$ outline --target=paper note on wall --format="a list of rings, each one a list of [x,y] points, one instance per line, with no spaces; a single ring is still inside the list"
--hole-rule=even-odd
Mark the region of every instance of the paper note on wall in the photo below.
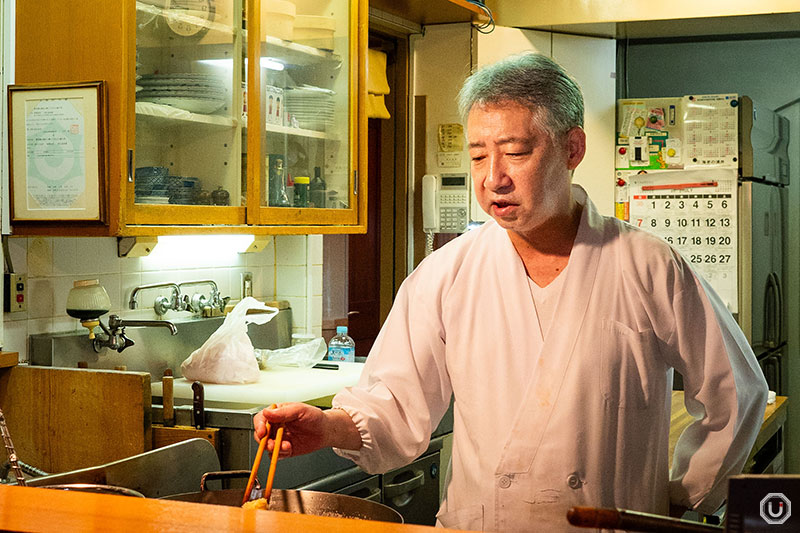
[[[717,95],[684,96],[682,104],[683,109],[685,168],[716,166],[730,168],[738,168],[738,111],[736,105],[739,97],[735,94],[721,94]]]
[[[450,123],[446,124],[439,124],[438,129],[438,144],[440,152],[457,152],[463,150],[464,131],[462,125],[458,123]]]

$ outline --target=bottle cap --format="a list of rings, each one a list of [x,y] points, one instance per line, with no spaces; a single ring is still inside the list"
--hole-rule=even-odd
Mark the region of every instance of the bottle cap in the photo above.
[[[348,330],[347,326],[337,326],[336,330],[337,334],[347,334]]]
[[[298,184],[309,184],[310,180],[311,179],[307,176],[299,176],[294,178],[294,182]]]

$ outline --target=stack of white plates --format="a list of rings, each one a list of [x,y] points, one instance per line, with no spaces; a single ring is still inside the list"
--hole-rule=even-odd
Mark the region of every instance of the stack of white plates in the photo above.
[[[156,204],[165,205],[169,203],[169,196],[135,196],[135,202],[141,204]]]
[[[225,105],[227,97],[224,81],[217,76],[205,74],[187,73],[178,73],[174,74],[157,74],[143,75],[136,83],[143,88],[137,91],[136,95],[137,101],[151,102],[161,104],[168,105],[196,113],[208,114],[213,113]]]
[[[316,87],[305,86],[285,89],[285,102],[288,113],[296,120],[300,128],[322,131],[333,125],[334,117],[334,110],[333,91]]]

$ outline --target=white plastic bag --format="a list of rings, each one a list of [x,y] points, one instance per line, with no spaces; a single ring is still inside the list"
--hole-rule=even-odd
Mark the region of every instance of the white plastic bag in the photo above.
[[[271,368],[277,366],[287,366],[305,368],[311,367],[321,361],[327,352],[327,347],[324,338],[320,337],[311,340],[311,341],[284,348],[272,350],[266,349],[255,349],[256,358],[259,362],[261,368]]]
[[[225,318],[222,324],[206,341],[203,345],[192,353],[181,365],[182,374],[187,380],[211,383],[248,383],[258,381],[260,372],[252,343],[247,334],[247,323],[265,324],[278,314],[278,309],[266,305],[251,297],[246,297],[235,306]],[[266,311],[262,313],[246,314],[251,309]]]

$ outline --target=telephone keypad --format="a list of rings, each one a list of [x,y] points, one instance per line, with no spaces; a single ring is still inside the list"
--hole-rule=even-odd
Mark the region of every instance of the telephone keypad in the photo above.
[[[440,195],[440,231],[446,233],[460,233],[466,230],[467,226],[467,211],[466,207],[467,201],[467,197],[466,193],[456,192],[449,193]]]

